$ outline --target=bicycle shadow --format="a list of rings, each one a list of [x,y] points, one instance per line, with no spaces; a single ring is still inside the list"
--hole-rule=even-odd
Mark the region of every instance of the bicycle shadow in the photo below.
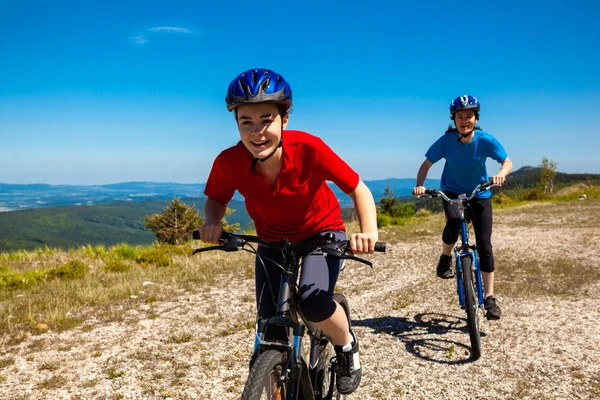
[[[435,313],[422,313],[414,316],[414,322],[404,317],[391,317],[391,316],[358,320],[352,320],[352,326],[360,326],[370,328],[377,334],[388,334],[397,338],[403,342],[407,351],[414,356],[429,361],[441,364],[456,365],[469,363],[474,361],[470,354],[470,346],[453,340],[435,337],[456,333],[465,334],[468,341],[468,333],[466,325],[466,319],[450,315]]]

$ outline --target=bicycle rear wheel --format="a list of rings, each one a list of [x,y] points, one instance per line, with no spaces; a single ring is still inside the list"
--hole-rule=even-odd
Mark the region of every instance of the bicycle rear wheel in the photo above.
[[[254,363],[247,380],[242,396],[242,400],[284,400],[287,395],[287,387],[286,383],[281,381],[283,369],[283,365],[285,361],[284,353],[273,349],[269,349],[260,355]]]
[[[319,368],[316,374],[316,387],[315,400],[340,400],[345,399],[345,395],[339,394],[337,391],[335,384],[331,379],[332,373],[332,365],[331,360],[336,354],[333,345],[325,335],[320,338],[321,342],[321,346],[319,356]],[[344,295],[337,293],[334,295],[334,299],[343,309],[346,315],[349,327],[350,325],[350,312],[348,302]],[[327,396],[331,388],[331,397]]]
[[[481,355],[481,344],[479,324],[478,315],[477,311],[478,307],[476,297],[475,285],[471,258],[467,257],[461,257],[463,285],[465,302],[465,309],[467,316],[467,326],[470,338],[471,346],[471,355],[473,360],[479,359]]]

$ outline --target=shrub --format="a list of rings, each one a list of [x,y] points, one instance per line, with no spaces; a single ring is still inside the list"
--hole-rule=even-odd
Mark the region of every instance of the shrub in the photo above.
[[[53,268],[45,272],[44,276],[48,279],[56,278],[63,279],[73,279],[80,278],[86,275],[88,271],[88,267],[82,262],[78,260],[72,260],[61,266]]]
[[[392,223],[393,218],[387,214],[377,213],[377,224],[378,228],[382,228],[391,225]]]
[[[166,248],[160,246],[156,247],[153,247],[146,250],[135,259],[140,264],[144,266],[145,265],[153,264],[160,267],[164,267],[168,266],[172,264],[172,260]]]
[[[420,208],[422,209],[417,210],[415,214],[418,217],[426,217],[432,214],[432,211],[428,209],[424,208]]]
[[[117,259],[113,259],[108,261],[107,261],[105,266],[103,270],[106,272],[111,272],[120,273],[125,272],[130,269],[131,269],[131,265],[122,260]]]
[[[84,255],[89,257],[96,258],[101,258],[106,256],[107,254],[107,250],[105,246],[101,245],[96,246],[86,245],[87,246],[82,246],[82,248]]]
[[[413,217],[415,214],[415,207],[413,203],[401,203],[396,206],[392,211],[392,217],[408,218]]]
[[[492,197],[492,202],[499,205],[506,205],[512,202],[512,200],[509,196],[502,192],[500,192]]]
[[[523,198],[523,200],[529,201],[542,199],[545,197],[543,192],[540,188],[536,187],[530,189],[525,191]]]
[[[1,265],[0,270],[0,287],[8,289],[23,289],[28,287],[40,280],[40,276],[38,272],[34,270],[25,273],[21,273],[15,272],[8,268]]]
[[[135,260],[137,256],[137,252],[135,248],[127,244],[121,244],[111,247],[109,254],[109,258],[112,259]]]

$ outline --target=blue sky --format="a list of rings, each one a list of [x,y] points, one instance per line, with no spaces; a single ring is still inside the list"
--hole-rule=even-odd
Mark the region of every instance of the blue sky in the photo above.
[[[480,126],[500,140],[516,167],[539,164],[544,156],[558,163],[558,171],[600,173],[600,132],[597,121],[600,104],[600,9],[597,1],[410,2],[390,1],[220,1],[0,0],[0,183],[100,184],[131,181],[205,182],[215,155],[239,139],[232,115],[225,110],[224,99],[228,83],[239,73],[250,68],[270,68],[284,75],[292,86],[295,103],[288,128],[305,130],[321,137],[366,180],[414,177],[428,147],[443,133],[449,122],[448,105],[454,97],[467,93],[478,97],[482,104]],[[443,160],[433,167],[429,177],[440,177]],[[488,172],[497,173],[498,165],[491,161]]]

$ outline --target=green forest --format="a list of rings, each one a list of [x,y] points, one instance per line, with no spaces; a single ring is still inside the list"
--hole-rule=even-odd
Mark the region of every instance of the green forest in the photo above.
[[[31,250],[47,247],[63,249],[75,248],[84,245],[111,245],[125,243],[132,245],[150,245],[156,240],[155,234],[145,226],[145,216],[163,212],[169,202],[162,200],[151,200],[142,202],[120,202],[98,205],[53,207],[0,213],[0,252],[23,250]],[[247,227],[251,222],[244,208],[243,202],[233,200],[228,207],[238,210],[227,218],[232,223],[240,223],[240,227]],[[181,201],[202,211],[205,198],[188,198]]]

